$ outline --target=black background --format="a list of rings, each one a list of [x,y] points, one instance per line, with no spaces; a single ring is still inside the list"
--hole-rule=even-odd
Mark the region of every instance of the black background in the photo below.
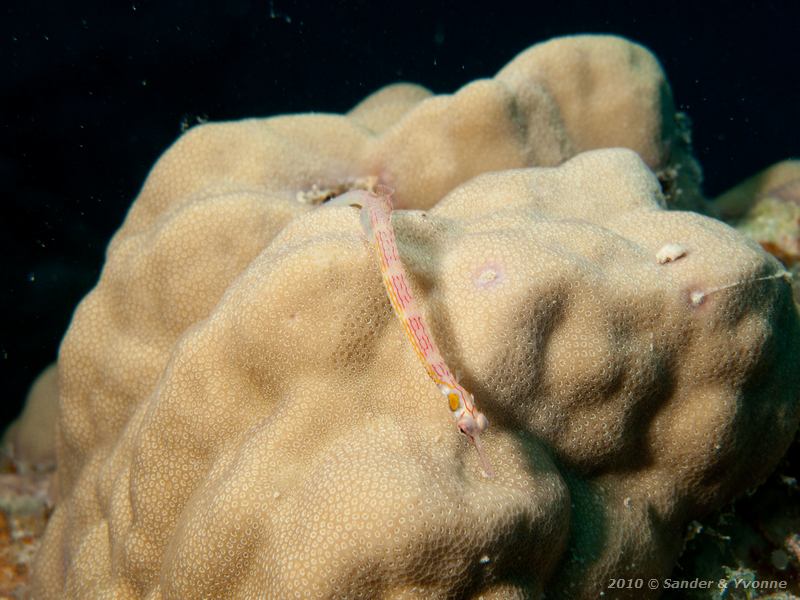
[[[773,162],[800,154],[797,107],[800,103],[800,2],[707,3],[493,2],[471,5],[464,2],[291,2],[287,0],[232,0],[216,3],[78,0],[67,2],[4,2],[0,11],[0,180],[3,186],[0,219],[0,416],[4,423],[14,417],[34,376],[53,359],[75,305],[97,280],[106,246],[155,160],[179,134],[182,124],[305,111],[343,112],[376,88],[400,79],[420,83],[439,93],[451,93],[468,81],[492,75],[526,46],[558,35],[589,32],[619,33],[646,45],[659,57],[670,79],[678,107],[693,118],[695,150],[705,172],[705,192],[712,197]]]

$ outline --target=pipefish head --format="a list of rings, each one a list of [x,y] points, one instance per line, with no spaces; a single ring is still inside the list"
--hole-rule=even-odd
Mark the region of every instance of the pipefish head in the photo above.
[[[464,434],[476,449],[483,476],[487,478],[492,478],[494,474],[493,470],[483,450],[480,438],[480,434],[488,429],[488,419],[480,412],[475,408],[473,403],[472,411],[465,410],[458,419],[457,424],[459,431]]]
[[[448,398],[449,406],[456,420],[456,424],[460,432],[464,434],[477,451],[483,474],[487,478],[493,477],[493,470],[483,451],[480,439],[480,434],[486,431],[489,425],[488,420],[476,407],[473,396],[459,385],[452,387],[441,382],[439,386],[441,393]]]
[[[467,436],[473,442],[476,437],[487,430],[489,425],[488,420],[483,413],[474,408],[472,411],[465,409],[457,421],[457,426],[460,432]]]
[[[441,392],[448,400],[449,407],[455,417],[459,431],[470,438],[480,434],[488,428],[488,419],[475,407],[474,396],[460,386],[452,387],[446,384],[440,384],[439,387]]]
[[[458,396],[460,401],[457,409],[454,409],[454,415],[456,418],[456,424],[460,432],[466,436],[469,441],[476,449],[481,467],[484,477],[490,478],[494,475],[493,470],[483,450],[481,442],[480,435],[487,430],[489,425],[488,420],[484,414],[477,410],[472,395],[464,389],[459,390],[454,390]],[[454,402],[453,396],[449,396],[452,409]]]

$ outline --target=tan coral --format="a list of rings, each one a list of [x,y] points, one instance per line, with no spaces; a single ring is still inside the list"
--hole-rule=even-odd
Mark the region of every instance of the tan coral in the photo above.
[[[564,123],[551,82],[531,68],[531,85],[498,79],[472,83],[452,97],[429,97],[417,88],[399,86],[364,101],[350,116],[306,115],[195,127],[156,164],[110,249],[101,280],[77,311],[60,353],[61,393],[58,445],[60,497],[34,570],[36,598],[331,598],[532,597],[596,597],[611,576],[665,576],[680,549],[682,524],[760,480],[783,452],[798,421],[798,373],[789,366],[798,344],[798,321],[785,280],[760,278],[779,272],[779,264],[726,225],[696,214],[664,211],[659,183],[634,151],[618,149],[582,153],[556,168],[522,168],[561,163],[582,146]],[[400,209],[393,214],[399,247],[440,348],[492,422],[483,444],[498,475],[486,480],[393,316],[354,210],[298,202],[373,176],[395,185]],[[656,62],[647,58],[645,71],[658,80],[632,146],[661,170],[674,159],[663,141],[664,81]],[[526,70],[525,62],[560,46],[569,65],[577,44],[642,56],[644,50],[620,39],[570,38],[535,47],[514,72]],[[640,59],[605,77],[641,89]],[[668,243],[687,249],[682,259],[659,265],[657,254]],[[708,295],[696,306],[689,299],[698,290]],[[590,77],[585,68],[568,76]]]
[[[767,250],[796,272],[800,272],[800,160],[786,160],[770,167],[750,178],[723,194],[715,200],[711,207],[721,218],[729,220],[740,231],[758,241]]]
[[[22,470],[44,471],[55,467],[55,425],[57,414],[58,390],[56,364],[51,364],[37,377],[27,396],[23,413],[4,433],[2,444],[7,453]]]
[[[716,216],[722,219],[729,220],[746,219],[749,212],[753,210],[758,201],[768,197],[776,198],[788,203],[800,204],[800,160],[786,160],[770,166],[727,191],[715,199],[711,208]]]

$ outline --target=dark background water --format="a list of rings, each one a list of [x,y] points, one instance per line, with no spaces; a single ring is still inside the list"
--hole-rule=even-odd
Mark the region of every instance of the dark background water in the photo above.
[[[489,77],[528,45],[559,35],[589,32],[618,33],[648,46],[660,59],[671,81],[677,106],[693,118],[695,151],[705,171],[705,192],[711,197],[773,162],[800,154],[800,45],[800,2],[693,3],[617,2],[610,9],[598,2],[490,2],[472,7],[463,2],[310,2],[230,0],[218,3],[78,0],[69,2],[5,2],[0,9],[0,179],[3,185],[0,219],[0,418],[4,423],[15,416],[33,377],[53,359],[75,305],[97,280],[106,243],[121,222],[152,164],[185,127],[201,119],[220,120],[308,111],[344,112],[373,90],[399,79],[420,83],[439,93],[448,93],[476,78]]]

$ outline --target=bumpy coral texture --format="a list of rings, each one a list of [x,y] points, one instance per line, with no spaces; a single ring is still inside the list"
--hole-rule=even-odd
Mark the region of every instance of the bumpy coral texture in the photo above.
[[[51,364],[36,379],[27,396],[24,412],[20,416],[8,429],[2,438],[5,450],[22,469],[45,470],[53,467],[55,460],[55,441],[53,433],[57,414],[58,391],[57,384],[57,365]]]
[[[611,577],[667,575],[680,549],[683,524],[763,478],[785,448],[798,422],[797,317],[787,285],[777,262],[720,221],[665,209],[659,183],[649,169],[674,168],[667,86],[655,60],[642,48],[616,38],[580,37],[554,41],[525,51],[493,80],[473,82],[452,96],[434,97],[409,84],[379,91],[347,115],[304,115],[203,126],[190,131],[158,162],[109,249],[102,279],[78,309],[61,349],[58,451],[60,496],[35,567],[36,598],[450,598],[596,597]],[[387,301],[373,252],[365,244],[356,209],[314,203],[370,175],[396,187],[395,229],[412,285],[443,354],[492,423],[483,443],[497,477],[482,478],[474,451],[456,431],[445,400],[424,373]],[[668,263],[655,259],[666,244],[677,244],[685,254]],[[633,149],[584,151],[592,147],[621,144]]]

